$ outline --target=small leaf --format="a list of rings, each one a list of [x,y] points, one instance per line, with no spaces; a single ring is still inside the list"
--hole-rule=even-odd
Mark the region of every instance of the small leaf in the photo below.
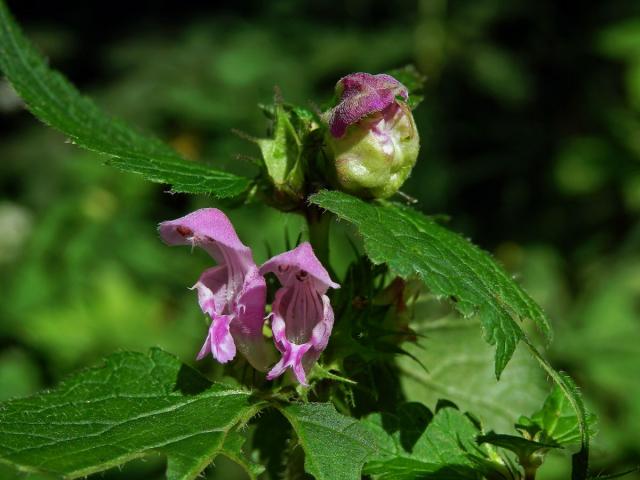
[[[469,316],[477,313],[483,327],[485,340],[496,347],[495,362],[495,373],[498,378],[512,356],[518,342],[524,338],[524,333],[518,322],[528,319],[534,320],[548,339],[551,333],[547,317],[539,306],[493,261],[489,255],[458,235],[439,225],[433,220],[410,208],[390,203],[369,203],[339,191],[323,191],[310,197],[310,202],[328,210],[354,224],[364,239],[365,250],[374,264],[387,263],[391,269],[405,278],[416,273],[435,295],[453,299],[456,307],[463,315]]]
[[[396,416],[388,413],[370,415],[362,422],[376,437],[380,446],[380,452],[367,462],[364,472],[381,480],[411,480],[417,478],[461,480],[480,480],[488,469],[501,468],[500,466],[492,465],[485,450],[477,445],[475,439],[480,432],[475,424],[468,417],[452,406],[441,407],[434,416],[426,407],[416,403],[408,403],[400,406]]]
[[[45,123],[67,135],[72,142],[86,149],[110,156],[109,163],[122,170],[140,174],[149,181],[171,184],[174,192],[210,193],[219,198],[235,197],[248,189],[250,183],[248,179],[213,169],[201,164],[184,160],[173,149],[154,137],[141,135],[122,122],[110,117],[102,111],[89,99],[81,95],[74,86],[59,73],[49,68],[42,57],[24,36],[10,14],[4,1],[0,0],[0,68],[33,114]]]
[[[541,409],[529,417],[524,416],[520,417],[516,428],[533,439],[545,443],[557,444],[562,446],[579,443],[581,438],[580,428],[577,416],[567,398],[560,388],[556,386],[546,399]],[[594,414],[588,413],[586,417],[587,424],[590,435],[594,434],[596,418]]]
[[[70,478],[76,478],[107,469],[152,452],[167,454],[167,478],[171,480],[194,479],[220,453],[237,452],[237,439],[229,436],[236,425],[249,419],[257,408],[249,402],[249,391],[230,385],[212,384],[174,357],[158,349],[152,349],[149,354],[122,352],[106,358],[103,365],[86,370],[71,377],[52,390],[29,397],[0,404],[0,460],[24,471],[49,473]]]
[[[305,454],[305,470],[315,476],[316,480],[359,480],[361,476],[361,470],[366,460],[377,451],[378,446],[374,437],[369,430],[363,427],[358,420],[342,415],[329,403],[310,403],[306,404],[292,404],[282,408],[282,412],[292,425],[299,439]]]

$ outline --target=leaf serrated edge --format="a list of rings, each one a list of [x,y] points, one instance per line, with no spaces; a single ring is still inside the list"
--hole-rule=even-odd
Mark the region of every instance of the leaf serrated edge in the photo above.
[[[137,459],[159,454],[165,458],[168,464],[171,454],[161,450],[174,443],[190,437],[186,437],[170,443],[154,447],[138,452],[128,453],[109,461],[97,465],[74,471],[69,474],[55,473],[65,480],[72,480],[111,469]],[[257,413],[268,405],[264,400],[252,405],[245,411],[236,416],[235,420],[222,435],[218,445],[211,455],[205,458],[191,470],[175,480],[192,480],[198,477],[203,470],[219,455],[224,453],[224,443],[228,435],[235,429],[241,428],[249,422]],[[177,362],[182,363],[178,357],[158,347],[151,347],[147,352],[123,351],[116,352],[102,359],[101,363],[83,368],[69,375],[57,384],[56,389],[65,387],[73,378],[114,366],[124,358],[143,355],[153,361],[156,355],[161,354]],[[0,464],[6,465],[20,472],[49,475],[53,472],[28,465],[24,465],[0,457]],[[238,389],[235,385],[227,385],[222,382],[210,382],[210,388],[216,385],[227,386],[236,389],[229,392],[231,394],[245,394],[250,396],[251,390]],[[46,389],[38,392],[38,395],[51,393],[53,389]],[[191,437],[200,435],[204,432],[199,432],[189,436]],[[240,462],[236,462],[241,466]]]
[[[181,168],[201,168],[203,174],[208,173],[206,165],[191,165],[171,147],[153,135],[143,135],[122,121],[101,110],[90,98],[84,95],[63,75],[59,72],[50,68],[46,60],[28,40],[13,17],[4,0],[0,0],[0,35],[9,39],[13,45],[13,51],[17,56],[24,67],[29,71],[29,60],[38,62],[34,69],[41,69],[56,79],[64,85],[81,101],[85,102],[107,121],[118,125],[126,130],[126,134],[142,138],[152,146],[159,150],[155,153],[165,161],[173,164]],[[23,99],[26,107],[39,121],[69,137],[72,143],[92,152],[107,157],[106,164],[113,163],[119,170],[139,174],[148,180],[157,183],[168,183],[167,181],[151,174],[143,172],[139,169],[126,168],[117,165],[118,161],[128,158],[114,151],[105,151],[89,144],[82,138],[73,133],[65,131],[49,119],[40,115],[37,103],[32,100],[28,101]],[[252,183],[250,179],[227,172],[214,170],[209,170],[211,175],[227,180],[231,185],[215,190],[203,188],[173,188],[174,191],[189,193],[210,193],[219,198],[239,196],[249,189]],[[23,97],[19,81],[15,81],[5,64],[3,72],[19,96]],[[9,55],[9,48],[5,45],[0,45],[0,67],[4,62],[4,57]],[[35,81],[40,81],[35,72],[29,72]],[[60,102],[56,96],[48,95],[53,101]],[[43,85],[44,90],[49,90]]]
[[[525,334],[518,322],[530,320],[536,324],[542,333],[547,345],[552,341],[552,332],[549,320],[543,310],[518,284],[514,282],[516,292],[528,315],[518,315],[498,298],[495,299],[496,303],[510,319],[511,334],[516,336],[515,342],[512,337],[509,342],[498,343],[494,337],[487,331],[485,323],[481,321],[481,327],[485,341],[496,348],[495,355],[495,376],[499,380],[502,372],[511,358],[519,342],[524,339]],[[327,197],[334,191],[322,190],[308,197],[308,202],[331,212],[339,219],[343,219],[354,225],[347,215],[333,211],[326,206],[326,202],[338,203],[343,199]],[[463,237],[453,232],[449,233],[456,235],[477,253],[488,257],[488,267],[508,281],[508,275],[493,259],[490,254]],[[473,311],[469,313],[456,304],[456,308],[466,319],[476,314],[484,307],[493,307],[490,303],[485,302],[478,304],[472,304]],[[387,201],[383,201],[374,206],[365,202],[367,206],[375,209],[385,207],[395,208],[400,214],[406,208]],[[375,264],[387,263],[384,259],[372,254],[367,246],[367,240],[357,227],[359,234],[364,237],[365,249],[370,260]],[[422,275],[413,267],[408,269],[393,268],[401,277],[406,277],[416,274],[422,279]],[[411,224],[419,232],[426,233],[413,219],[403,216],[404,220]],[[446,292],[434,291],[438,299],[449,297]],[[447,229],[434,222],[439,228]],[[348,198],[356,198],[345,194]]]
[[[566,373],[555,370],[551,365],[541,354],[525,333],[520,329],[522,333],[520,340],[526,344],[531,354],[559,387],[563,392],[576,414],[580,431],[581,445],[580,451],[572,456],[572,480],[586,480],[588,477],[589,445],[589,434],[586,417],[586,410],[580,393],[573,379]],[[322,194],[329,191],[323,190],[309,197],[309,202],[315,204],[324,209],[329,210],[326,206],[322,205]],[[384,263],[383,260],[369,256],[373,263]],[[545,326],[549,324],[544,312],[540,309]],[[337,218],[342,218],[349,221],[347,217],[332,211]],[[499,378],[497,365],[496,367],[496,373]],[[539,323],[533,318],[529,319]],[[510,315],[513,322],[513,315]],[[471,242],[467,242],[472,246]],[[496,362],[498,358],[496,355]]]

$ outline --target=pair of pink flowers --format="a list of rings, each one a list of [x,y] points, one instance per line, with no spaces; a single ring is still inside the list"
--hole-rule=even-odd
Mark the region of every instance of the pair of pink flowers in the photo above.
[[[251,250],[241,242],[228,218],[219,209],[208,208],[198,210],[181,218],[161,223],[158,228],[162,238],[168,245],[188,245],[201,247],[215,259],[218,265],[204,271],[195,285],[201,310],[212,319],[206,340],[197,358],[201,359],[210,353],[220,363],[227,363],[236,356],[237,350],[258,370],[266,371],[270,365],[270,352],[263,338],[263,325],[265,321],[266,289],[265,274],[274,272],[281,285],[272,304],[271,325],[275,345],[282,355],[280,359],[268,372],[267,379],[272,380],[291,368],[300,383],[307,386],[307,374],[327,345],[333,326],[334,314],[326,293],[329,288],[338,288],[315,255],[310,244],[306,242],[289,251],[273,257],[260,267],[255,264]]]

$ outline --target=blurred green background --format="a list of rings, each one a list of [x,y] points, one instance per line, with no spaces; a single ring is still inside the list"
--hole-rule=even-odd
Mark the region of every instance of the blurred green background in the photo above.
[[[590,408],[600,416],[600,431],[593,448],[594,471],[622,469],[640,464],[640,3],[632,0],[572,4],[550,0],[402,1],[280,2],[45,2],[24,0],[7,2],[28,35],[59,69],[112,113],[165,138],[187,157],[246,174],[254,170],[248,157],[259,155],[254,146],[230,132],[234,128],[259,137],[266,125],[255,104],[270,101],[276,85],[288,101],[310,106],[327,100],[337,79],[352,71],[380,72],[412,62],[428,77],[425,102],[415,112],[423,146],[414,174],[403,190],[419,200],[419,208],[430,214],[448,214],[450,226],[494,254],[551,314],[557,336],[548,353],[555,365],[570,372],[581,386]],[[167,194],[167,188],[101,166],[101,158],[68,145],[61,135],[44,127],[26,112],[5,81],[0,83],[0,400],[25,395],[55,384],[62,376],[113,351],[159,345],[192,364],[206,327],[190,287],[210,261],[204,253],[164,247],[156,235],[155,224],[212,203],[212,198]],[[492,381],[491,352],[483,345],[477,324],[461,322],[426,299],[417,309],[414,322],[427,339],[416,352],[430,368],[428,374],[402,361],[406,397],[434,405],[438,397],[452,398],[463,408],[476,411],[489,427],[508,429],[520,413],[532,413],[545,393],[544,376],[522,354],[517,356],[499,385]],[[242,239],[254,248],[257,262],[284,249],[286,233],[293,242],[304,228],[300,218],[257,206],[229,212]],[[105,478],[153,478],[162,474],[162,460],[152,459],[106,474]],[[349,258],[344,225],[334,231],[334,267],[342,273]],[[567,479],[568,457],[559,455],[544,465],[540,479]],[[231,478],[239,473],[222,459],[208,478]],[[0,469],[0,478],[13,478],[13,473]]]

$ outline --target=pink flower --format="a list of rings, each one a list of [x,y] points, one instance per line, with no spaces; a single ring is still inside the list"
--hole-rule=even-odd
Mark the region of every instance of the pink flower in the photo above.
[[[159,231],[164,242],[170,245],[188,245],[201,247],[215,259],[219,266],[205,270],[193,288],[197,289],[199,303],[203,312],[211,317],[211,323],[206,340],[196,359],[200,360],[209,353],[220,363],[225,363],[235,358],[237,348],[257,370],[265,371],[270,363],[262,333],[266,295],[266,283],[253,260],[251,250],[240,241],[231,223],[224,213],[213,207],[198,210],[179,219],[163,222],[159,226]]]
[[[329,288],[340,288],[330,278],[327,272],[315,255],[310,244],[306,241],[294,249],[276,256],[265,263],[260,269],[260,274],[275,273],[282,286],[276,293],[272,308],[272,329],[275,343],[282,356],[279,362],[269,371],[267,378],[271,380],[283,374],[287,368],[291,368],[299,382],[306,386],[306,374],[317,360],[320,354],[326,347],[332,330],[334,319],[333,311],[326,293]]]

